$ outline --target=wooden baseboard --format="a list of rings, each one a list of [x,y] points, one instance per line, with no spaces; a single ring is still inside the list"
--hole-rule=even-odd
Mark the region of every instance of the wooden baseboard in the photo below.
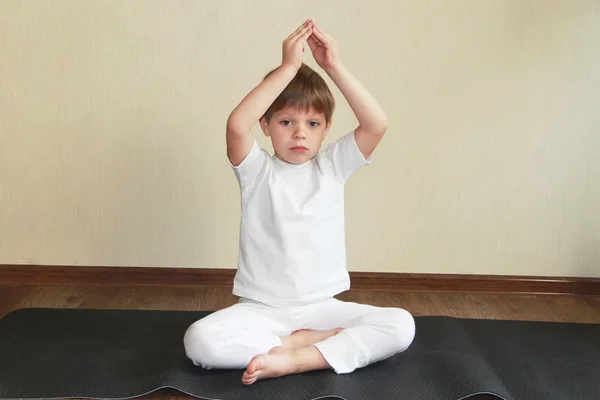
[[[161,267],[106,267],[15,265],[0,265],[0,286],[29,285],[100,285],[123,286],[189,286],[231,288],[235,270],[231,269],[167,268]],[[590,295],[600,295],[600,279],[594,278],[521,276],[436,274],[383,273],[371,272],[351,272],[352,290],[367,290],[405,292],[417,291],[436,292],[466,292],[550,294]]]

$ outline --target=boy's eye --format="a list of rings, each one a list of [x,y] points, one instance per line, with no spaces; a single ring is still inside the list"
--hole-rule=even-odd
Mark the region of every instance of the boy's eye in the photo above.
[[[289,126],[287,125],[291,124],[291,121],[287,120],[283,120],[279,122],[281,123],[281,124],[285,126]]]
[[[320,124],[316,121],[312,121],[309,123],[311,127],[316,127]]]

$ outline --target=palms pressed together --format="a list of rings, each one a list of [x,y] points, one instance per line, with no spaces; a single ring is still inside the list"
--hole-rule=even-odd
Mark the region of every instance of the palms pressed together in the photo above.
[[[336,41],[323,32],[315,23],[312,19],[308,19],[283,42],[283,54],[282,65],[290,66],[297,71],[300,67],[302,63],[302,55],[304,51],[303,41],[306,40],[318,65],[324,70],[328,72],[335,68],[339,63],[338,49]]]

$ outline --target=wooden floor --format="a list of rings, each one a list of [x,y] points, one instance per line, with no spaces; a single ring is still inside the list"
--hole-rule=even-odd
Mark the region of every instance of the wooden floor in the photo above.
[[[436,315],[471,318],[507,319],[543,321],[600,323],[600,296],[534,295],[451,293],[434,293],[412,292],[406,293],[374,291],[352,291],[338,296],[340,300],[353,301],[380,306],[391,306],[405,308],[415,316]],[[215,310],[233,304],[236,300],[229,289],[220,288],[216,289],[196,288],[192,287],[132,286],[0,286],[0,317],[13,310],[22,308],[43,307],[70,308],[117,309],[184,310]],[[144,398],[160,400],[174,400],[193,399],[174,391],[161,391]],[[481,396],[476,399],[492,398]]]

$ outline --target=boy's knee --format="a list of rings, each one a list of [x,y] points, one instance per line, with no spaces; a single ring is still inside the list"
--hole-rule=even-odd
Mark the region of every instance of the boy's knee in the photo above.
[[[413,316],[406,310],[398,308],[388,310],[389,313],[387,317],[392,325],[395,352],[401,352],[406,350],[413,342],[415,335],[415,322]]]
[[[217,363],[218,352],[214,347],[217,334],[210,329],[210,325],[205,323],[203,320],[199,320],[190,326],[185,333],[183,339],[186,356],[197,366],[201,366],[206,369],[209,369]]]

